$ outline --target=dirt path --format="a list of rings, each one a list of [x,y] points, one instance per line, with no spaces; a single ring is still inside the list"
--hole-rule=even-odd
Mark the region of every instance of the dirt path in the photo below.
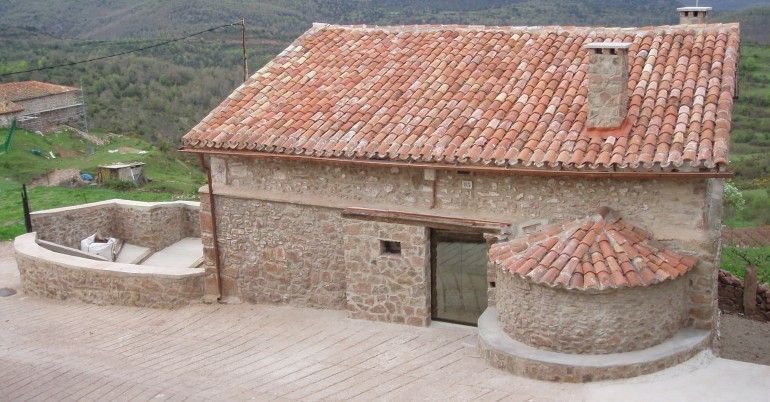
[[[56,186],[81,182],[79,169],[71,169],[58,169],[50,172],[43,176],[29,182],[28,187],[47,186]]]
[[[721,318],[721,328],[720,333],[722,342],[721,349],[721,356],[725,358],[767,365],[770,365],[770,324],[748,319],[737,315],[727,314],[723,314]]]

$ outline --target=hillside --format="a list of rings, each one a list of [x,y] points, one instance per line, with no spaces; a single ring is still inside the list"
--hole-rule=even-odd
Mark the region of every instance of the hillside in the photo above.
[[[158,148],[139,138],[110,134],[94,134],[106,143],[102,145],[95,145],[72,133],[64,131],[43,136],[22,130],[15,132],[9,153],[0,154],[0,240],[10,239],[24,231],[20,193],[21,183],[38,183],[31,186],[29,192],[32,210],[37,210],[117,198],[151,201],[179,199],[197,199],[197,188],[205,182],[205,177],[195,164],[194,159],[163,148]],[[152,181],[140,188],[114,183],[105,186],[83,185],[78,187],[62,186],[47,186],[48,182],[44,177],[55,171],[57,177],[65,177],[64,172],[88,172],[95,175],[97,165],[133,161],[145,162],[145,175]],[[7,131],[3,128],[0,132],[0,141],[5,141]],[[55,160],[37,154],[47,155],[50,151],[55,155]]]
[[[679,2],[672,0],[648,0],[631,2],[620,0],[281,0],[263,1],[241,0],[198,0],[172,1],[138,0],[26,0],[0,2],[0,26],[22,26],[33,27],[49,34],[61,37],[87,39],[113,39],[162,37],[233,21],[244,16],[254,31],[253,37],[288,40],[295,37],[309,27],[312,22],[383,24],[442,23],[467,23],[497,25],[542,25],[546,24],[632,26],[676,22],[674,9]]]
[[[0,2],[0,45],[0,73],[98,56],[153,44],[158,41],[140,38],[174,36],[234,20],[242,15],[248,20],[249,63],[252,72],[275,55],[314,21],[379,24],[428,23],[533,25],[539,24],[618,25],[662,24],[676,22],[675,1],[653,0],[636,2],[585,0],[546,1],[526,0],[379,0],[277,0],[271,1],[221,0],[160,1],[152,0],[29,0]],[[97,130],[132,134],[168,149],[178,147],[180,137],[216,105],[241,82],[239,32],[233,27],[165,47],[127,56],[82,65],[8,77],[1,81],[35,79],[85,87],[89,125]],[[770,199],[767,194],[770,175],[770,47],[756,43],[769,43],[770,7],[758,7],[736,12],[718,12],[715,21],[741,21],[743,37],[740,65],[739,94],[735,104],[732,155],[732,167],[736,173],[736,184],[743,190],[750,207],[727,217],[730,224],[740,226],[770,223]],[[764,2],[747,0],[720,3],[719,9]]]
[[[139,40],[135,38],[176,36],[235,20],[242,15],[247,19],[249,43],[249,64],[253,71],[275,55],[315,21],[388,24],[405,23],[446,23],[532,25],[536,24],[627,25],[670,23],[676,20],[674,0],[650,0],[637,2],[586,0],[480,0],[379,0],[275,0],[271,2],[238,0],[201,0],[159,2],[154,0],[26,0],[0,3],[0,49],[0,74],[68,61],[94,57],[153,44],[158,40]],[[84,87],[90,125],[100,130],[138,134],[151,141],[176,144],[181,136],[241,82],[239,35],[237,28],[229,28],[154,50],[78,66],[1,78],[0,81],[34,79]]]
[[[739,22],[741,25],[741,36],[743,43],[753,43],[770,44],[770,28],[768,24],[770,21],[770,5],[760,6],[751,7],[737,11],[728,13],[723,13],[716,16],[715,20],[723,22]]]

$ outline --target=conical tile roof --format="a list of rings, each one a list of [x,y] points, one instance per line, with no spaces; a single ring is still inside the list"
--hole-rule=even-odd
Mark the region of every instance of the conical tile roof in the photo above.
[[[652,238],[651,234],[627,222],[609,208],[603,208],[598,214],[562,225],[548,227],[532,235],[494,244],[490,247],[489,256],[491,262],[502,269],[537,283],[557,287],[584,290],[647,286],[678,277],[692,269],[697,264],[697,258],[689,255],[681,255],[665,248]]]

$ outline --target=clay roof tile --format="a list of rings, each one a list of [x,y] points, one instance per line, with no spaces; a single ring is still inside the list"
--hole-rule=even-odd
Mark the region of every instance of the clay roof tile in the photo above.
[[[562,225],[552,225],[526,237],[495,243],[490,247],[489,256],[491,263],[504,270],[541,284],[579,290],[650,286],[661,281],[679,277],[693,268],[698,260],[695,256],[679,254],[663,247],[651,237],[650,233],[629,223],[613,210],[605,207],[597,214]]]
[[[677,169],[685,162],[696,168],[717,169],[728,163],[730,124],[739,39],[737,24],[632,28],[429,26],[375,27],[316,24],[248,80],[183,137],[183,147],[196,149],[243,150],[330,158],[383,159],[429,163],[441,162],[471,165],[522,166],[545,169],[613,169],[618,166],[636,169]],[[628,55],[629,83],[628,120],[633,122],[629,134],[604,143],[586,133],[588,62],[583,42],[618,40],[632,42]],[[14,102],[3,97],[0,84],[0,102]]]

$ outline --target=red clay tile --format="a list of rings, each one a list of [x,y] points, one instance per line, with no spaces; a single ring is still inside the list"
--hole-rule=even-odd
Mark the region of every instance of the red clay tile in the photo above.
[[[697,263],[697,258],[689,255],[681,255],[660,246],[648,232],[632,225],[608,208],[603,208],[598,214],[562,225],[551,225],[534,234],[493,244],[490,248],[489,255],[490,262],[501,269],[546,285],[580,290],[648,286],[669,279],[677,278],[692,269]]]
[[[728,164],[731,109],[735,90],[739,36],[737,24],[632,28],[430,26],[390,27],[339,26],[316,24],[247,81],[182,138],[184,148],[247,150],[331,158],[370,159],[525,167],[548,169],[606,169],[667,170],[687,168],[719,169]],[[629,52],[629,129],[606,142],[586,129],[588,56],[583,44],[596,41],[631,41]]]

